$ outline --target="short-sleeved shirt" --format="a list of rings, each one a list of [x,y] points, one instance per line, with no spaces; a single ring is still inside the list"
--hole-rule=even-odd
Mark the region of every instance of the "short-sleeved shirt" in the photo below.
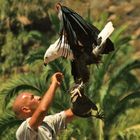
[[[49,115],[45,117],[42,123],[38,128],[39,129],[35,130],[30,127],[28,121],[29,123],[30,118],[29,118],[21,124],[16,133],[16,136],[17,140],[56,140],[57,134],[62,130],[66,128],[66,122],[65,124],[66,117],[65,113],[63,112],[65,111],[58,113],[54,115]]]

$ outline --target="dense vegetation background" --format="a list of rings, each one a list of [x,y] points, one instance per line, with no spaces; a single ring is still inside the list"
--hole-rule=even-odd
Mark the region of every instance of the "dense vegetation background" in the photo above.
[[[112,20],[116,30],[112,34],[111,38],[115,45],[115,52],[103,57],[102,63],[97,67],[93,65],[89,68],[92,74],[89,83],[86,87],[86,93],[98,106],[104,110],[106,117],[105,121],[103,122],[94,118],[83,119],[79,118],[75,120],[70,124],[65,132],[57,138],[61,140],[140,140],[140,112],[139,108],[140,104],[140,28],[140,13],[139,8],[140,4],[139,0],[104,0],[106,1],[98,0],[64,0],[63,3],[67,6],[78,12],[81,15],[89,22],[100,28],[101,30],[108,20]],[[46,91],[50,81],[49,80],[52,74],[57,71],[62,71],[65,76],[61,89],[57,91],[56,97],[49,113],[54,113],[69,107],[70,105],[68,90],[73,81],[70,69],[69,61],[61,58],[51,63],[46,67],[43,66],[43,56],[45,51],[54,40],[58,38],[59,26],[59,22],[54,7],[56,0],[0,0],[0,82],[1,86],[0,91],[0,140],[15,140],[15,132],[21,121],[18,121],[14,116],[11,110],[11,104],[15,96],[22,90],[30,90],[38,95],[42,95]]]

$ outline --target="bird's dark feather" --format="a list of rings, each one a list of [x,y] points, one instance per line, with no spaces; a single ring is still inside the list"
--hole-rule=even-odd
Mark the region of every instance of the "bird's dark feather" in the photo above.
[[[99,63],[101,59],[101,55],[97,56],[95,56],[92,52],[93,48],[95,48],[98,44],[99,40],[98,39],[98,35],[100,32],[95,26],[90,24],[87,22],[78,14],[71,9],[65,6],[61,6],[62,16],[62,21],[61,26],[62,24],[60,35],[60,42],[63,35],[65,38],[70,46],[71,51],[72,50],[74,57],[74,59],[71,65],[72,69],[72,75],[73,75],[75,80],[80,79],[80,77],[83,81],[87,82],[89,78],[89,72],[87,66],[88,65],[95,63],[95,64]],[[114,45],[110,39],[108,38],[105,43],[102,51],[101,54],[108,54],[109,52],[114,50]]]
[[[66,33],[67,34],[68,34],[67,38],[70,45],[74,45],[70,43],[74,41],[73,38],[76,40],[75,46],[76,46],[79,44],[76,42],[80,41],[83,45],[83,46],[87,47],[84,49],[91,48],[92,50],[92,45],[94,42],[96,46],[97,44],[97,42],[96,42],[99,32],[99,30],[94,26],[86,22],[82,17],[72,10],[64,6],[62,6],[63,19],[64,25],[64,29]],[[72,35],[69,31],[69,28],[71,28],[73,31]],[[66,24],[65,24],[68,20],[70,24],[70,26]],[[76,37],[73,36],[77,35],[76,36]]]
[[[74,51],[75,47],[77,47],[79,46],[78,41],[80,41],[82,45],[83,43],[84,49],[84,51],[88,51],[93,49],[93,43],[96,47],[97,43],[97,41],[98,35],[100,31],[93,25],[92,25],[87,22],[78,14],[71,9],[66,7],[67,6],[61,6],[62,13],[63,19],[63,33],[65,32],[67,34],[67,38],[68,42],[69,43],[72,50]],[[105,44],[105,48],[103,52],[102,52],[103,54],[114,50],[114,46],[111,40],[109,39],[107,39],[107,42]]]

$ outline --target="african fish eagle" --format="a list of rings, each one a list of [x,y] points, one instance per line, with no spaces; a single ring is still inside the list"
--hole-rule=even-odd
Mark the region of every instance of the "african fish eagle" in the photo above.
[[[66,58],[71,60],[71,72],[74,78],[75,82],[77,82],[81,81],[84,83],[88,82],[90,75],[87,65],[94,64],[98,64],[101,60],[102,53],[103,54],[108,54],[108,53],[113,51],[114,50],[114,46],[113,42],[109,39],[109,37],[112,33],[114,29],[113,25],[111,21],[107,23],[101,32],[93,25],[92,25],[84,20],[81,16],[69,8],[58,3],[57,5],[56,3],[56,7],[58,14],[58,19],[59,17],[61,27],[60,28],[60,37],[52,44],[50,46],[46,51],[44,57],[44,63],[45,65],[54,60],[62,56]]]

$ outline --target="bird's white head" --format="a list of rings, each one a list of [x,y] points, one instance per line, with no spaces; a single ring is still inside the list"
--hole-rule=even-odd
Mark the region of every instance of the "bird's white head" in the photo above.
[[[60,57],[61,55],[59,52],[57,47],[53,44],[51,45],[50,46],[46,51],[44,57],[44,65],[46,65],[50,62]]]
[[[72,51],[70,48],[70,47],[66,42],[65,44],[64,37],[63,35],[61,42],[60,44],[59,40],[60,42],[60,37],[57,41],[56,40],[54,44],[51,44],[45,53],[44,58],[44,65],[46,65],[50,62],[62,56],[71,60],[74,59]]]

